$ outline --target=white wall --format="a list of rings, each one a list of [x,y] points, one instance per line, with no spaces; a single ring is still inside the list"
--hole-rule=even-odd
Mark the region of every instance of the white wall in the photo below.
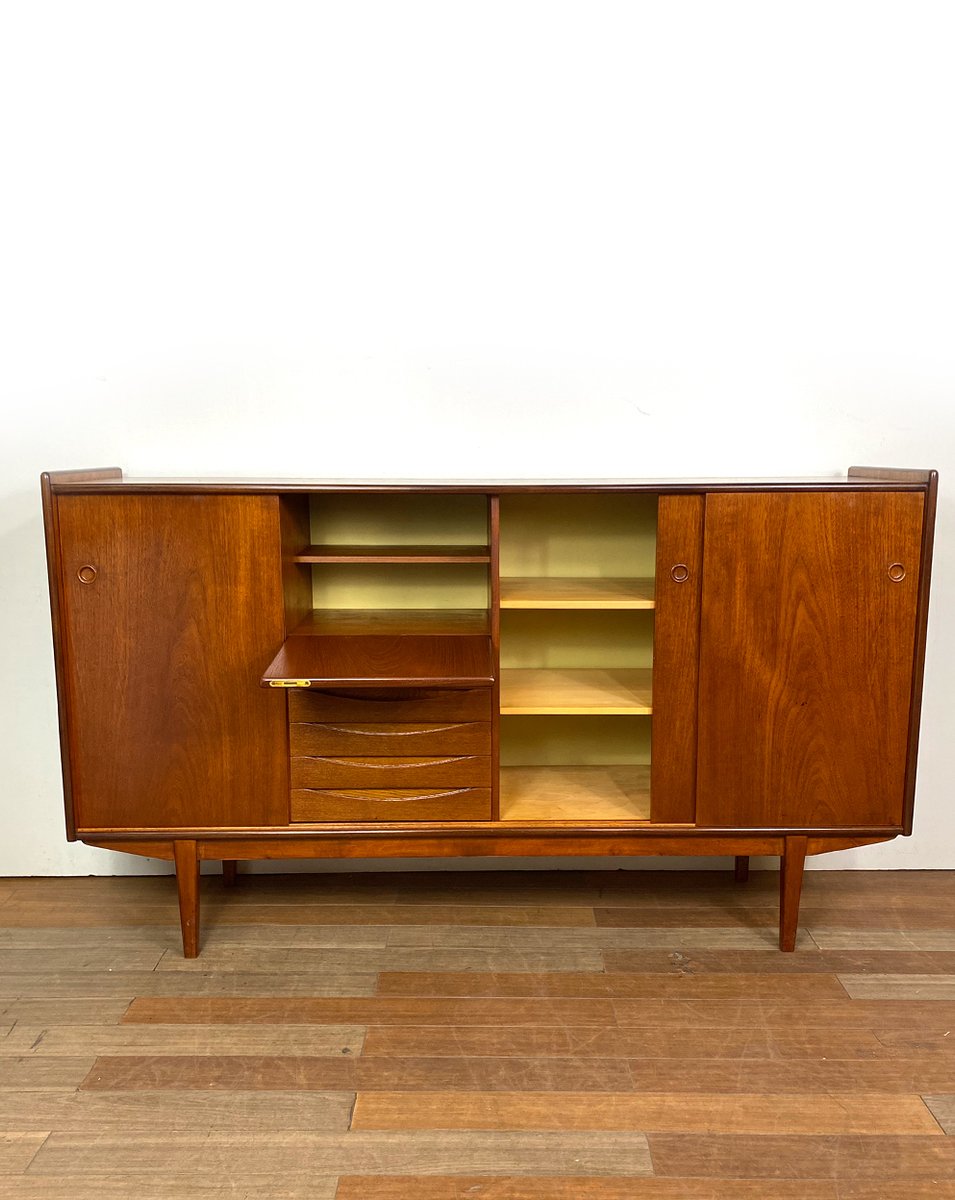
[[[939,468],[943,474],[915,837],[821,861],[826,866],[955,867],[953,712],[955,664],[952,480],[955,475],[955,195],[952,146],[954,10],[946,3],[523,2],[437,3],[49,3],[21,0],[0,17],[0,342],[0,395],[4,414],[0,578],[1,874],[119,872],[149,865],[64,843],[38,476],[41,469],[118,464],[129,473],[504,476],[840,473],[852,462]]]

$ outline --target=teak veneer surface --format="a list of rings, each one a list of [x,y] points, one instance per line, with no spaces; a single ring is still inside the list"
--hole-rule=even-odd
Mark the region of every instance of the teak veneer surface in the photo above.
[[[900,825],[903,819],[922,532],[923,496],[901,493],[862,497],[851,493],[712,495],[706,498],[701,650],[698,823],[718,826],[747,821],[757,825],[805,826],[832,822]],[[741,750],[738,731],[758,726],[766,732]],[[898,583],[888,576],[891,565],[900,564],[905,576]]]
[[[283,637],[277,500],[273,497],[151,496],[118,494],[106,497],[83,495],[60,497],[57,516],[64,552],[61,565],[64,632],[70,648],[65,667],[72,744],[84,746],[83,755],[69,755],[77,827],[180,826],[194,821],[223,828],[268,820],[277,824],[287,823],[287,761],[284,754],[284,713],[256,686],[262,665]],[[143,642],[164,648],[160,655],[138,653],[136,647]],[[274,549],[274,571],[262,557],[263,545]],[[93,569],[92,582],[81,582],[80,571]]]
[[[489,638],[479,636],[387,636],[380,633],[317,637],[306,635],[288,637],[263,676],[263,684],[273,680],[306,680],[316,685],[363,687],[442,684],[451,687],[473,687],[481,684],[490,685],[493,680]]]

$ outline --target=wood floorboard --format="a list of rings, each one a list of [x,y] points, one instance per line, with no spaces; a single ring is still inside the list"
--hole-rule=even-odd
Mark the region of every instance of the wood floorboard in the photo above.
[[[191,1090],[101,1092],[72,1089],[39,1089],[0,1092],[0,1126],[16,1125],[19,1130],[55,1130],[71,1132],[113,1130],[154,1132],[160,1130],[188,1132],[199,1130],[315,1130],[343,1131],[348,1129],[354,1102],[354,1093],[316,1093],[262,1091],[198,1092]]]
[[[68,1057],[86,1054],[101,1056],[170,1055],[335,1056],[360,1054],[365,1029],[345,1025],[327,1026],[314,1024],[305,1026],[290,1025],[274,1028],[262,1025],[188,1025],[51,1026],[46,1028],[23,1025],[0,1043],[0,1056],[8,1054]]]
[[[941,1000],[946,1001],[955,1000],[955,976],[904,974],[897,975],[875,974],[869,976],[853,974],[840,975],[840,980],[848,994],[854,998],[867,999]]]
[[[907,1180],[900,1182],[857,1183],[852,1181],[739,1179],[713,1180],[682,1178],[555,1178],[512,1177],[496,1179],[488,1176],[430,1177],[344,1176],[341,1181],[335,1200],[516,1200],[955,1200],[955,1182]]]
[[[430,1130],[587,1130],[661,1132],[848,1135],[904,1134],[944,1136],[941,1128],[919,1096],[844,1094],[834,1097],[811,1094],[792,1095],[604,1094],[597,1099],[588,1093],[426,1093],[383,1092],[358,1094],[352,1124],[353,1129]]]
[[[370,1028],[365,1037],[363,1057],[420,1055],[460,1057],[489,1056],[603,1058],[701,1059],[738,1061],[744,1059],[843,1059],[892,1057],[907,1054],[906,1048],[887,1049],[883,1038],[868,1030],[845,1030],[725,1027],[704,1028],[688,1027],[657,1028],[581,1027],[548,1028],[403,1026]]]
[[[136,998],[123,1016],[123,1023],[196,1024],[223,1024],[254,1023],[275,1024],[426,1025],[528,1025],[533,1027],[575,1025],[616,1025],[613,1001],[602,998],[440,998],[376,996],[365,998],[293,998],[271,999],[241,998]]]
[[[806,999],[845,998],[847,990],[836,976],[812,973],[781,976],[750,974],[677,975],[664,973],[570,973],[502,974],[420,972],[391,973],[381,972],[377,994],[394,996],[581,997],[674,997],[700,999],[721,998],[751,998]]]
[[[300,947],[281,948],[216,946],[202,943],[202,954],[197,959],[183,959],[179,950],[166,952],[157,966],[159,970],[177,974],[234,971],[252,973],[259,971],[273,975],[286,969],[301,973],[313,972],[324,975],[330,972],[363,973],[391,970],[423,969],[427,970],[574,971],[603,969],[599,949],[543,952],[454,948],[428,950],[415,947],[400,947],[380,949],[329,950]]]
[[[121,1019],[133,998],[132,994],[116,999],[88,999],[80,997],[57,999],[20,999],[0,1001],[0,1020],[16,1025],[36,1026],[57,1025],[114,1025]]]
[[[78,1087],[89,1074],[95,1063],[95,1058],[88,1056],[72,1058],[49,1058],[44,1056],[30,1055],[21,1057],[5,1057],[0,1060],[0,1092],[11,1091],[15,1093],[28,1089]]]
[[[955,952],[894,949],[809,949],[782,955],[773,950],[696,949],[675,953],[664,949],[622,950],[606,949],[602,953],[606,973],[733,974],[787,975],[819,972],[831,974],[955,974]]]
[[[216,873],[202,875],[202,954],[182,959],[174,881],[168,876],[0,880],[0,1195],[52,1200],[216,1200],[299,1200],[867,1200],[955,1200],[955,872],[807,872],[798,952],[776,950],[777,873],[757,872],[742,886],[725,870],[704,872],[608,871],[242,875],[231,890]]]
[[[694,1135],[660,1133],[649,1136],[655,1174],[660,1175],[771,1179],[776,1178],[815,1179],[880,1182],[892,1180],[955,1181],[955,1138],[927,1136],[898,1136]]]
[[[9,1132],[0,1131],[0,1177],[10,1174],[19,1174],[27,1170],[41,1147],[49,1135],[49,1131],[43,1132],[28,1132],[17,1130]],[[5,1181],[0,1178],[0,1189]]]
[[[949,928],[921,930],[917,929],[903,930],[890,928],[882,929],[845,929],[816,927],[812,939],[821,950],[890,950],[944,952],[955,952],[955,917]]]
[[[955,1055],[936,1059],[925,1058],[780,1060],[628,1059],[636,1091],[683,1092],[789,1093],[876,1092],[907,1094],[955,1092]]]
[[[438,1174],[645,1175],[652,1172],[646,1137],[640,1133],[566,1132],[402,1132],[356,1131],[343,1133],[296,1132],[252,1134],[172,1133],[146,1136],[109,1131],[92,1134],[52,1133],[40,1147],[28,1168],[33,1175],[136,1173],[165,1170],[172,1161],[180,1172],[191,1172],[198,1178],[244,1180],[250,1171],[282,1182],[283,1175],[306,1163],[313,1174],[376,1173]]]
[[[123,971],[119,970],[96,973],[73,971],[10,973],[0,977],[0,993],[6,1001],[70,999],[79,1005],[102,999],[120,998],[125,1008],[137,997],[167,996],[180,997],[205,996],[230,996],[271,998],[287,996],[370,996],[376,991],[378,975],[374,972],[357,974],[338,972],[323,975],[290,973],[256,973],[200,971],[195,972]]]
[[[234,925],[254,925],[335,926],[345,930],[352,926],[440,925],[594,927],[594,911],[591,907],[548,906],[438,905],[248,904],[232,904],[228,896],[204,905],[203,923],[210,931],[222,923]],[[166,928],[174,934],[178,929],[178,910],[174,893],[170,902],[159,906],[142,904],[122,909],[102,904],[63,904],[52,910],[38,902],[9,904],[0,913],[6,928],[44,928],[45,924],[54,924],[63,928],[78,927],[100,928],[106,924],[129,928],[154,927]],[[766,919],[762,924],[773,925],[771,910],[766,910]]]
[[[193,1173],[145,1174],[131,1173],[75,1176],[70,1172],[63,1175],[45,1174],[26,1174],[0,1181],[0,1195],[6,1200],[156,1200],[292,1200],[336,1200],[338,1181],[336,1176],[311,1176],[303,1172],[294,1176],[284,1175],[281,1184],[272,1176],[258,1176],[247,1173],[242,1178],[223,1182],[212,1180],[198,1181]]]
[[[501,928],[450,926],[419,926],[397,927],[388,934],[388,945],[437,949],[481,949],[514,952],[540,951],[568,953],[595,950],[605,952],[613,950],[659,948],[717,948],[721,947],[778,950],[776,925],[763,928],[693,927],[601,928]],[[815,948],[804,931],[800,936],[800,950]],[[604,969],[600,962],[594,969]]]
[[[628,1091],[633,1089],[631,1072],[626,1061],[618,1059],[487,1057],[353,1057],[345,1056],[165,1055],[103,1056],[97,1059],[81,1086],[87,1090],[134,1091],[175,1089],[196,1090],[340,1091],[377,1090],[415,1092],[441,1090],[480,1091]]]

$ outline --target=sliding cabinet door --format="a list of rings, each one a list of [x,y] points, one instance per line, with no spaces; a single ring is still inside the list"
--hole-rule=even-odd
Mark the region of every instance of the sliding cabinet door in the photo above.
[[[697,824],[713,826],[784,827],[900,826],[902,822],[915,638],[924,496],[917,492],[712,493],[706,499],[701,640]]]
[[[67,720],[75,822],[78,830],[288,824],[285,698],[258,687],[262,671],[284,639],[278,498],[265,496],[68,495],[57,498]]]

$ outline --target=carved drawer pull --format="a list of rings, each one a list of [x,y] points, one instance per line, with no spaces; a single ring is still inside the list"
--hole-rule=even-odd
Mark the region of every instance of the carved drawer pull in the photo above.
[[[677,583],[685,582],[689,577],[689,569],[686,564],[679,563],[671,567],[670,574],[672,580]]]
[[[906,570],[903,564],[897,562],[891,564],[888,568],[888,577],[894,582],[900,582],[906,578]]]
[[[87,564],[80,567],[77,572],[77,577],[82,584],[90,584],[95,580],[97,573],[95,566]]]

